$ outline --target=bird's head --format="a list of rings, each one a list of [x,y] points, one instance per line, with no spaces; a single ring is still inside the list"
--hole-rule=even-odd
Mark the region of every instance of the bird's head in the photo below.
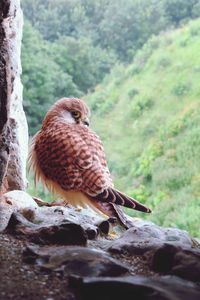
[[[82,125],[89,126],[89,117],[90,113],[89,109],[83,100],[75,98],[63,98],[59,100],[49,109],[49,110],[46,115],[43,122],[43,126],[44,126],[51,121],[51,120],[56,118],[71,124],[78,124]]]

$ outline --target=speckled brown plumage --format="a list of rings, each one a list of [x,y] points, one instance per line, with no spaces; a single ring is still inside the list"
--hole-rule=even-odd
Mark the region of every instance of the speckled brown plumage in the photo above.
[[[150,210],[134,200],[118,191],[113,188],[112,180],[107,166],[106,159],[102,143],[98,136],[87,126],[85,120],[89,114],[89,110],[82,100],[74,98],[64,98],[57,101],[47,114],[44,119],[41,130],[37,133],[33,139],[30,155],[30,162],[36,174],[36,181],[40,179],[51,191],[61,195],[68,202],[75,205],[82,203],[88,199],[88,203],[92,203],[92,205],[105,213],[107,212],[102,203],[113,203],[125,206],[146,212],[150,212]],[[72,117],[74,112],[80,117],[76,119]],[[80,196],[82,201],[79,200]]]
[[[46,177],[55,181],[65,190],[81,190],[92,196],[103,191],[111,181],[105,159],[101,142],[95,134],[85,126],[73,124],[67,124],[63,121],[58,123],[53,122],[49,122],[48,127],[42,130],[37,136],[35,143],[35,149],[40,167]]]

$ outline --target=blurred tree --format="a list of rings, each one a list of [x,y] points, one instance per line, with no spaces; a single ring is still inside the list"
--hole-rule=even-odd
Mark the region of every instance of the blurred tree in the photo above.
[[[30,127],[30,132],[31,134],[38,130],[45,113],[50,105],[56,100],[54,99],[67,95],[80,96],[81,92],[80,91],[73,81],[71,76],[63,71],[57,63],[51,59],[51,44],[44,41],[39,33],[33,28],[29,22],[26,22],[26,25],[24,29],[23,45],[22,50],[22,58],[23,76],[22,78],[24,86],[24,105]]]
[[[30,21],[35,28],[37,28],[45,39],[50,41],[54,41],[60,38],[60,36],[68,36],[76,38],[74,39],[85,38],[92,40],[91,45],[100,47],[105,49],[109,53],[111,49],[117,56],[120,61],[128,61],[132,60],[134,52],[141,47],[152,34],[158,34],[160,31],[165,30],[171,25],[177,26],[183,21],[199,16],[199,0],[129,0],[125,1],[121,0],[117,0],[113,1],[109,0],[48,0],[44,1],[38,0],[22,0],[23,8],[25,15]]]
[[[79,89],[85,93],[91,88],[101,81],[105,75],[109,72],[111,67],[115,64],[115,56],[111,51],[108,53],[104,50],[102,48],[93,46],[91,40],[88,38],[82,38],[76,39],[72,37],[61,37],[53,46],[52,53],[52,59],[56,61],[60,66],[64,72],[66,72],[72,76],[74,82],[79,88]]]
[[[87,17],[85,15],[85,10],[82,3],[82,0],[55,0],[48,0],[44,1],[38,0],[34,1],[30,0],[22,0],[22,4],[23,10],[25,15],[32,24],[36,28],[40,31],[44,39],[51,41],[58,39],[61,35],[77,37],[81,37],[83,30],[85,35],[87,35],[88,23]]]
[[[200,14],[196,15],[195,16],[194,10],[195,12],[194,7],[196,7],[200,5],[200,1],[198,0],[165,0],[164,3],[164,8],[166,12],[166,15],[170,23],[171,23],[176,26],[180,25],[183,21],[186,21],[194,17],[196,17],[200,16]]]
[[[147,2],[146,0],[134,0],[136,1],[128,0],[125,2],[122,0],[116,1],[109,1],[109,4],[105,12],[104,18],[100,24],[101,32],[101,39],[104,47],[114,49],[118,56],[120,60],[132,60],[134,52],[143,45],[148,38],[153,34],[156,34],[166,27],[167,23],[164,12],[163,8],[162,1],[156,0],[158,1],[152,0]]]

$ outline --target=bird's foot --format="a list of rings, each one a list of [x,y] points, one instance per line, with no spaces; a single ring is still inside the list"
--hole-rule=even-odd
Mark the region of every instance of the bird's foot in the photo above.
[[[39,198],[35,197],[33,197],[33,199],[38,205],[39,206],[48,206],[48,207],[52,206],[52,203],[47,202]]]

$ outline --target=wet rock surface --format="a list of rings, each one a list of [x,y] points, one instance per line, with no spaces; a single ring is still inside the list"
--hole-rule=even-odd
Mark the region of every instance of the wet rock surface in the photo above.
[[[25,193],[17,191],[5,194],[0,198],[0,290],[0,300],[13,299],[56,299],[81,299],[85,300],[96,299],[139,299],[165,299],[169,300],[186,299],[200,299],[199,285],[200,281],[200,250],[198,242],[189,236],[187,232],[171,228],[162,228],[152,223],[132,218],[133,227],[126,231],[113,220],[108,220],[92,211],[85,209],[81,210],[68,206],[63,207],[61,203],[46,204],[40,200],[36,201]]]
[[[154,279],[149,277],[149,278],[142,276],[129,276],[131,277],[110,278],[112,277],[96,278],[86,278],[77,280],[76,278],[71,278],[70,285],[75,288],[79,288],[80,299],[85,300],[90,300],[94,299],[98,300],[102,299],[106,300],[115,299],[124,299],[128,300],[137,299],[143,299],[147,300],[151,299],[168,300],[186,299],[199,300],[200,294],[200,290],[198,286],[192,283],[180,279],[176,277],[162,277]]]

